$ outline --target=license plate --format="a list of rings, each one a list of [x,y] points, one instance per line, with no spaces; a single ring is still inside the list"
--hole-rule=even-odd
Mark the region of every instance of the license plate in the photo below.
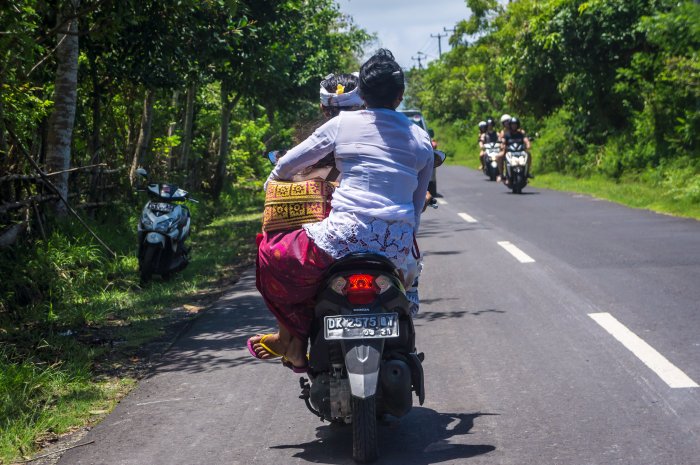
[[[325,340],[361,339],[372,338],[390,338],[399,336],[398,313],[382,313],[380,314],[348,315],[336,316],[327,316],[324,318]]]
[[[173,210],[174,206],[171,204],[160,202],[152,202],[149,207],[152,211],[169,213],[169,212]]]

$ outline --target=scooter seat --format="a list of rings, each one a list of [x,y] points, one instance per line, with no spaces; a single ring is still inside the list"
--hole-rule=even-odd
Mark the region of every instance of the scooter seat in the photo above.
[[[378,254],[366,253],[356,253],[345,256],[333,264],[327,271],[327,275],[331,275],[354,270],[382,271],[391,274],[398,275],[396,268],[392,262],[387,258]]]

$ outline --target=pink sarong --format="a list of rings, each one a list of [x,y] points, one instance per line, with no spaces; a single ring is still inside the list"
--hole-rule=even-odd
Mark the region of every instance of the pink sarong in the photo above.
[[[257,235],[258,250],[256,276],[256,285],[269,309],[286,329],[295,336],[305,340],[309,335],[314,315],[315,298],[325,272],[334,261],[332,257],[316,246],[303,228],[291,231],[267,232]]]

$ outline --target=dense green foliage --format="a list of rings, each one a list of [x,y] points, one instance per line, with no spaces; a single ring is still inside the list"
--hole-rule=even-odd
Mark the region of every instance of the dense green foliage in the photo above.
[[[45,160],[47,119],[52,109],[53,83],[56,76],[55,49],[60,44],[60,34],[72,20],[79,21],[80,46],[77,107],[70,166],[78,166],[103,161],[114,167],[141,164],[148,168],[167,166],[168,178],[184,182],[191,188],[210,189],[214,177],[220,174],[212,168],[219,160],[218,149],[221,133],[219,114],[227,103],[233,114],[226,129],[236,136],[243,126],[267,117],[265,140],[294,123],[300,115],[312,112],[319,80],[330,71],[344,71],[357,66],[356,58],[370,37],[339,12],[333,0],[279,0],[264,2],[237,0],[181,1],[169,0],[89,1],[65,0],[49,3],[36,0],[16,0],[0,11],[0,172],[24,173],[28,171],[17,145],[24,145],[40,163]],[[154,93],[152,122],[145,141],[146,153],[139,153],[137,146],[147,90]],[[191,87],[195,92],[192,108],[188,108],[185,95]],[[235,179],[239,173],[227,171],[221,173],[224,180]],[[225,163],[229,163],[233,146],[224,152]],[[14,128],[18,141],[11,138],[5,128]],[[1,217],[0,224],[5,224],[13,218]],[[186,117],[188,110],[194,114],[189,122]]]
[[[0,10],[0,237],[20,224],[24,233],[10,246],[0,250],[0,463],[31,451],[45,433],[60,434],[91,418],[88,410],[108,406],[116,383],[94,378],[105,370],[95,367],[117,343],[122,351],[161,334],[167,322],[168,309],[197,293],[211,288],[235,266],[249,265],[260,218],[262,181],[270,170],[262,155],[265,150],[290,146],[300,123],[318,118],[318,82],[329,73],[357,70],[359,53],[372,36],[355,26],[333,0],[57,0],[10,0]],[[157,281],[145,288],[139,285],[136,256],[136,221],[144,200],[132,192],[133,172],[138,165],[145,167],[154,179],[181,184],[203,203],[193,206],[192,262],[172,282]],[[28,156],[48,172],[51,140],[69,134],[68,168],[102,164],[122,170],[107,194],[96,189],[97,183],[80,182],[90,190],[78,192],[78,180],[96,175],[88,170],[72,174],[67,184],[71,203],[108,201],[107,208],[79,211],[118,256],[110,257],[72,217],[53,218],[51,204],[20,204],[23,200],[48,193],[40,181],[9,179],[7,175],[35,175]],[[75,111],[75,118],[60,135],[51,123],[61,107],[54,90],[74,77],[65,68],[77,64],[77,101],[62,105]],[[63,53],[64,48],[78,35],[78,54]]]
[[[317,115],[318,82],[331,71],[347,71],[357,66],[357,56],[370,36],[345,17],[332,0],[277,0],[265,2],[238,0],[94,0],[47,2],[36,0],[16,0],[0,10],[0,174],[33,174],[23,149],[42,166],[46,160],[48,120],[53,110],[54,82],[60,70],[57,48],[70,24],[78,22],[79,45],[76,114],[68,167],[84,166],[102,162],[113,168],[145,166],[153,178],[182,184],[199,198],[218,197],[233,186],[265,178],[269,169],[260,155],[267,149],[290,145],[297,121]],[[37,253],[9,258],[4,253],[3,274],[20,262],[28,264],[20,275],[3,283],[0,305],[0,317],[24,324],[87,321],[91,312],[109,313],[109,307],[94,297],[121,263],[103,259],[96,245],[77,246],[76,236],[82,229],[51,221],[39,223],[34,212],[25,209],[0,209],[0,233],[11,224],[24,222],[34,234],[25,235],[20,250],[29,248]],[[135,225],[132,207],[143,202],[131,193],[128,171],[123,171],[109,200],[115,205],[95,216],[120,233],[113,238],[130,237]],[[1,202],[43,192],[39,183],[0,182]],[[39,232],[42,226],[50,226],[42,241]],[[87,294],[92,299],[87,307],[80,302]],[[50,232],[57,223],[59,231]]]
[[[453,49],[425,70],[411,70],[409,103],[424,109],[433,118],[475,142],[477,122],[489,115],[498,118],[503,112],[519,116],[530,134],[538,132],[539,138],[533,147],[537,170],[584,175],[599,173],[612,178],[633,177],[675,189],[678,198],[700,201],[700,93],[700,4],[691,1],[651,0],[549,0],[545,1],[515,0],[504,6],[494,0],[466,0],[473,13],[470,19],[459,22],[452,40]]]

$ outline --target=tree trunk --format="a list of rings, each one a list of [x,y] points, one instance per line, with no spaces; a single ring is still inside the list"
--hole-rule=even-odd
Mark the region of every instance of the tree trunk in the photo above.
[[[138,139],[132,162],[130,173],[130,181],[133,186],[136,179],[136,171],[140,164],[143,160],[150,144],[154,102],[155,92],[151,89],[147,89],[145,94],[143,111]]]
[[[186,108],[184,121],[183,136],[181,147],[180,168],[186,172],[189,172],[189,161],[193,131],[194,115],[194,107],[197,88],[195,83],[190,83],[187,89],[186,102]],[[188,181],[192,181],[190,178]]]
[[[233,109],[241,96],[240,92],[231,100],[231,91],[227,84],[222,83],[221,94],[221,101],[220,138],[218,156],[213,187],[213,196],[218,199],[223,189],[224,183],[226,176],[226,163],[228,155],[229,141],[229,133],[230,116]]]
[[[172,97],[171,104],[173,115],[172,121],[168,125],[167,137],[169,138],[173,136],[176,130],[177,123],[178,105],[180,91],[174,89]],[[169,150],[168,159],[168,168],[170,173],[173,172],[176,167],[177,163],[177,159],[176,152],[175,148],[171,146]]]
[[[100,129],[102,124],[101,101],[101,87],[99,81],[96,62],[96,58],[93,53],[89,53],[88,57],[90,65],[90,72],[92,88],[91,102],[92,116],[92,125],[89,146],[91,157],[90,165],[97,165],[100,161],[101,150]],[[91,170],[90,189],[90,197],[94,203],[100,201],[97,189],[99,178],[100,168],[95,167]]]
[[[69,170],[71,161],[71,144],[76,110],[77,96],[78,64],[79,47],[78,34],[78,19],[74,18],[66,24],[68,34],[62,33],[57,34],[58,45],[55,53],[57,64],[54,98],[54,108],[49,120],[49,127],[47,144],[46,165],[49,172]],[[68,195],[68,172],[54,177],[52,182],[63,197],[67,199]],[[68,213],[64,202],[57,201],[54,205],[54,211],[59,216],[64,216]],[[75,10],[79,5],[79,0],[72,0],[69,2]],[[62,22],[60,14],[57,21]]]
[[[6,139],[6,135],[4,109],[3,101],[4,100],[0,99],[0,167],[2,166],[1,163],[7,159],[8,152],[8,148]],[[0,72],[0,89],[2,89],[4,84],[5,78],[5,71],[3,68]]]

